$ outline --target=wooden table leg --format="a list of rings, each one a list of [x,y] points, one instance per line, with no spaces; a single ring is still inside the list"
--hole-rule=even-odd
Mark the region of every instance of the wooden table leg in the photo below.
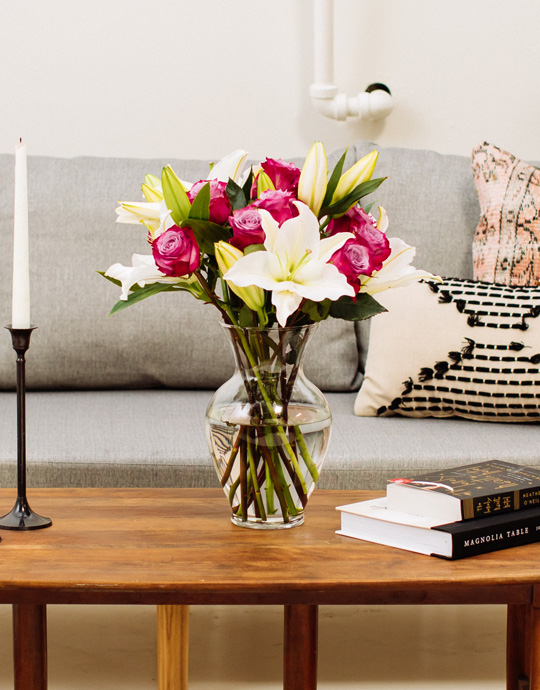
[[[531,616],[532,606],[528,605],[507,605],[507,650],[506,657],[507,681],[506,686],[508,690],[524,690],[528,685],[528,680],[530,676],[531,646]]]
[[[157,652],[158,674],[158,690],[187,690],[188,686],[189,625],[189,605],[157,605]]]
[[[318,605],[284,605],[284,650],[283,673],[283,690],[317,690],[317,679]]]
[[[46,606],[39,604],[14,604],[12,608],[13,626],[14,672],[14,690],[47,690],[47,639]]]
[[[529,642],[530,652],[529,686],[529,690],[540,690],[540,609],[533,605],[530,608],[530,644]]]

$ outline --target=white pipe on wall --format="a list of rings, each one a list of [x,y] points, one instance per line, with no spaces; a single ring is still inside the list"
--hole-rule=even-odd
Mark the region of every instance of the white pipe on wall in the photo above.
[[[362,119],[377,120],[387,117],[393,106],[390,90],[383,84],[372,84],[364,91],[355,96],[349,97],[334,84],[334,49],[333,45],[334,23],[334,9],[333,0],[314,0],[314,82],[310,87],[310,95],[317,110],[326,117],[338,120],[345,120],[349,117],[357,117]]]

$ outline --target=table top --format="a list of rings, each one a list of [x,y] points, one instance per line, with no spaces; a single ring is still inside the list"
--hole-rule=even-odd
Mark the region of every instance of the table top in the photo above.
[[[261,531],[237,527],[230,522],[230,509],[225,495],[218,489],[30,489],[27,497],[34,512],[53,518],[52,528],[22,532],[0,531],[0,603],[168,603],[205,604],[264,603],[268,604],[411,603],[530,603],[535,583],[540,583],[540,544],[518,547],[456,561],[448,561],[339,536],[340,515],[335,506],[378,496],[375,492],[343,491],[316,491],[308,503],[304,525],[287,530]],[[7,513],[14,501],[14,491],[0,489],[0,505]]]

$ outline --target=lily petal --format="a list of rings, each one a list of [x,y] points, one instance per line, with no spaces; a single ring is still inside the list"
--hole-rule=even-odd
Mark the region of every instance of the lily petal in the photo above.
[[[287,273],[278,259],[273,253],[260,251],[251,253],[238,260],[227,272],[224,276],[225,280],[239,287],[248,287],[254,285],[269,290],[273,290],[287,278]]]
[[[302,297],[296,293],[285,289],[278,289],[273,291],[272,296],[272,302],[276,308],[276,316],[279,324],[283,326],[285,325],[288,319],[298,308],[302,300]]]
[[[382,268],[371,276],[363,278],[360,292],[366,292],[369,294],[375,294],[387,289],[400,286],[412,280],[417,280],[426,279],[441,282],[441,278],[425,271],[417,269],[410,264],[414,257],[416,252],[415,248],[408,245],[402,240],[398,238],[389,238],[391,254],[383,263]]]
[[[352,239],[355,237],[353,233],[343,232],[320,240],[319,259],[322,261],[328,261],[334,253],[340,249],[347,241],[348,239]]]
[[[240,178],[241,174],[248,155],[246,151],[239,149],[227,155],[213,166],[207,178],[209,180],[217,180],[223,182],[228,182],[229,178],[234,180],[237,183]]]
[[[137,283],[140,287],[157,282],[162,283],[174,283],[187,282],[183,279],[166,276],[159,270],[152,255],[145,255],[133,254],[132,259],[132,266],[125,266],[119,263],[113,265],[105,272],[105,276],[118,280],[122,285],[121,300],[127,300],[132,287]]]

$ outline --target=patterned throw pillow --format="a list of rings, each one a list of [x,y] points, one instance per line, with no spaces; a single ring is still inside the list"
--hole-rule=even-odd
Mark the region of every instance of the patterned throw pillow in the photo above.
[[[540,285],[540,170],[491,144],[483,143],[472,151],[472,167],[482,214],[473,239],[473,253],[474,279],[501,283],[507,285]]]
[[[445,279],[443,283],[421,283],[380,293],[377,298],[389,310],[371,320],[370,340],[364,380],[355,403],[355,414],[362,416],[385,416],[396,414],[413,417],[443,417],[456,416],[483,421],[540,422],[540,288],[512,287],[461,279]]]

